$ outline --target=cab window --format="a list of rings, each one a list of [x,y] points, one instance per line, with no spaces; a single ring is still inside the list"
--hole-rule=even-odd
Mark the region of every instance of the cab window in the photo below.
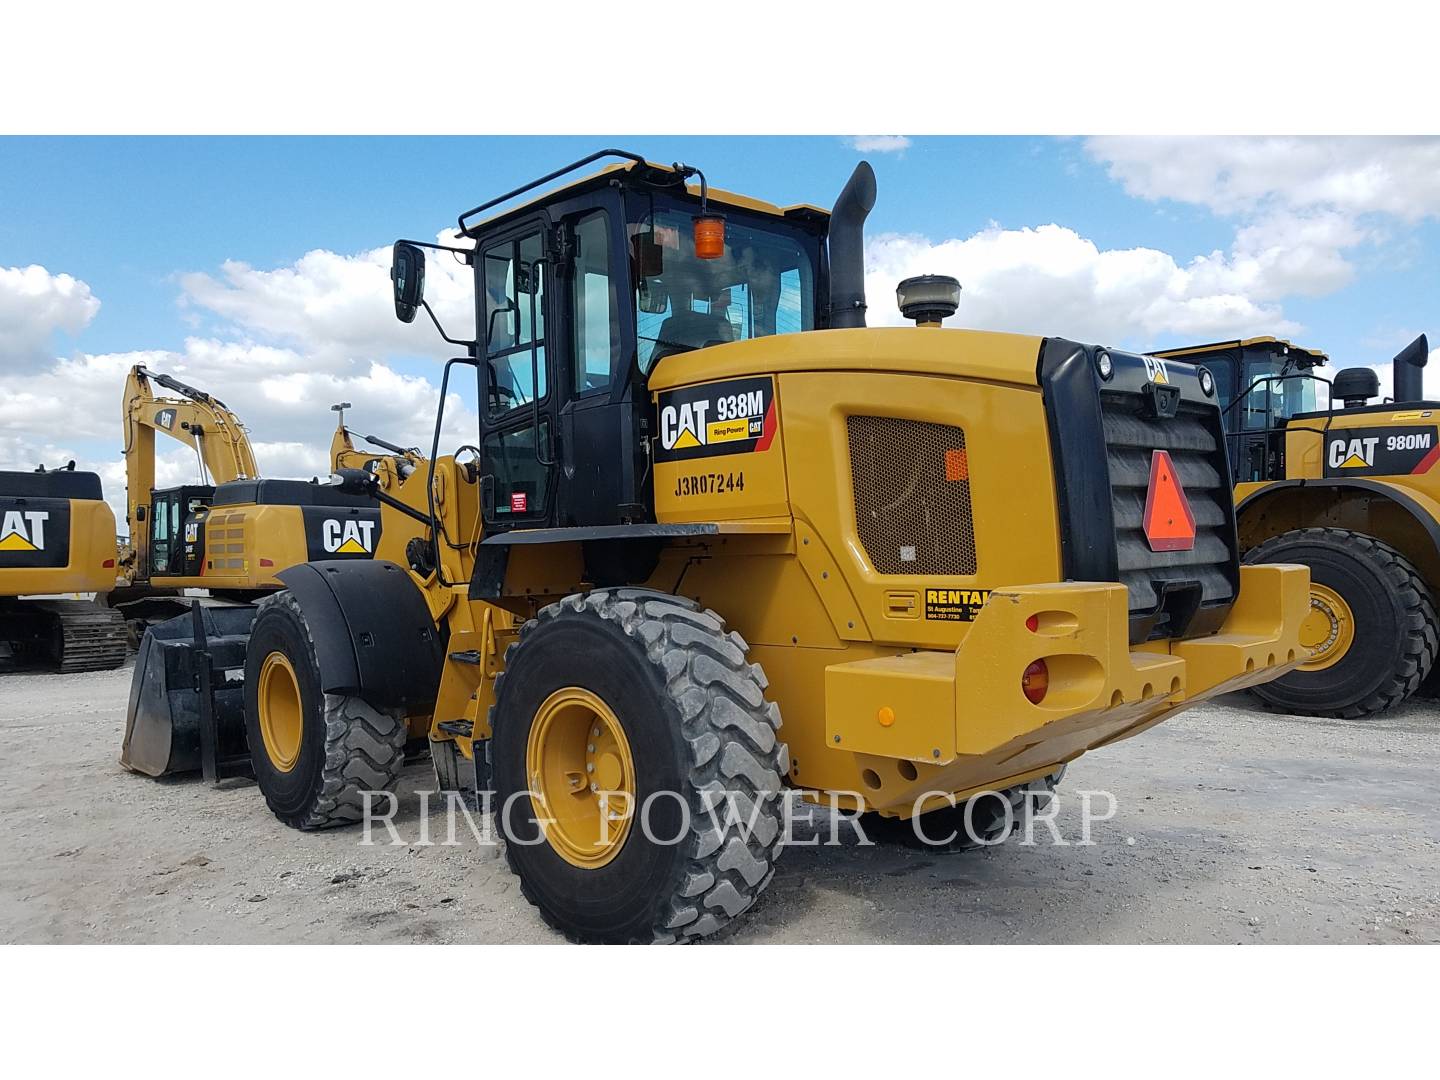
[[[482,256],[485,293],[485,353],[489,368],[487,407],[491,415],[498,415],[546,396],[546,379],[544,306],[545,272],[542,237],[538,231],[487,249]]]
[[[620,353],[620,342],[616,298],[610,275],[610,247],[607,215],[602,211],[582,217],[574,228],[575,258],[572,285],[574,380],[573,393],[580,395],[608,388],[613,380]]]
[[[628,225],[635,290],[639,366],[646,373],[663,356],[728,342],[814,329],[814,266],[805,242],[785,228],[764,229],[730,221],[725,225],[725,251],[718,259],[700,259],[695,255],[691,211],[657,208],[645,220]]]

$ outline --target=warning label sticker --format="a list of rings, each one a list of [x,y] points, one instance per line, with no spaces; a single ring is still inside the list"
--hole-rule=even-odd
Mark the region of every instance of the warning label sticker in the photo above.
[[[958,622],[972,622],[988,598],[990,589],[964,589],[926,588],[925,594],[924,616],[926,620]]]

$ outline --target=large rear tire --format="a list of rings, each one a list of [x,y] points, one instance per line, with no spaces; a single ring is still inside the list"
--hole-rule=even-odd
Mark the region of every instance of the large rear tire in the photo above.
[[[1301,629],[1302,643],[1314,650],[1310,660],[1283,676],[1251,691],[1267,706],[1278,711],[1347,719],[1365,719],[1408,699],[1431,672],[1437,653],[1436,615],[1430,591],[1412,563],[1386,543],[1363,534],[1332,528],[1307,528],[1287,532],[1263,542],[1245,555],[1246,563],[1298,562],[1311,568],[1311,611]]]
[[[399,712],[377,709],[358,697],[323,693],[311,630],[301,606],[292,593],[285,590],[263,599],[252,626],[245,666],[245,709],[247,738],[256,779],[270,809],[284,823],[300,830],[317,830],[362,820],[366,792],[392,791],[404,764],[407,727]]]
[[[746,662],[747,644],[714,613],[683,597],[622,587],[571,596],[542,610],[509,649],[491,713],[491,751],[499,826],[510,867],[547,923],[575,941],[615,943],[686,942],[714,933],[751,906],[770,881],[783,838],[781,778],[788,770],[788,752],[776,735],[780,710],[766,699],[762,669]]]

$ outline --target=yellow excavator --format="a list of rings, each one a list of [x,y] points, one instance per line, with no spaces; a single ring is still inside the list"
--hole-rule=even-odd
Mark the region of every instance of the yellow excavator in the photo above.
[[[254,614],[253,602],[283,587],[277,574],[314,559],[369,560],[382,533],[374,498],[344,493],[332,485],[295,480],[261,478],[250,441],[238,417],[218,398],[172,377],[136,365],[128,375],[123,401],[130,540],[120,556],[125,585],[117,598],[130,614],[138,603],[144,616],[173,615],[184,590],[205,590],[222,604],[181,601],[193,611],[149,626],[139,645],[121,763],[134,771],[151,774],[199,768],[207,773],[244,751],[243,739],[235,751],[223,741],[201,744],[202,715],[193,690],[216,659],[244,660],[244,638]],[[200,473],[198,482],[159,490],[154,487],[156,436],[164,434],[194,449]],[[352,445],[339,464],[364,466],[362,456]],[[216,696],[223,711],[230,696],[221,685]],[[156,386],[171,393],[158,397]]]
[[[0,662],[7,668],[49,667],[63,673],[110,669],[123,663],[127,654],[127,627],[120,613],[95,600],[64,595],[82,593],[108,594],[116,585],[117,571],[115,516],[102,496],[100,479],[96,473],[76,471],[73,462],[57,470],[0,471]]]
[[[121,570],[127,586],[171,589],[206,589],[215,597],[248,601],[281,587],[277,571],[316,558],[371,557],[379,534],[379,515],[371,500],[342,494],[333,487],[313,482],[261,478],[247,434],[238,417],[217,397],[137,364],[127,378],[123,407],[130,543],[121,555]],[[154,487],[156,434],[164,434],[194,449],[201,479],[197,483],[162,489]],[[172,391],[173,397],[156,397],[155,385]]]

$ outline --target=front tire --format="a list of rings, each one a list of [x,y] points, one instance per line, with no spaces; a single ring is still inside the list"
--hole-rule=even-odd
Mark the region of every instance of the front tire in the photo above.
[[[1302,643],[1315,650],[1309,662],[1277,679],[1251,689],[1260,700],[1277,711],[1347,719],[1365,719],[1406,700],[1418,689],[1434,665],[1437,649],[1436,615],[1430,591],[1412,563],[1395,549],[1373,537],[1334,528],[1297,529],[1266,540],[1245,555],[1246,563],[1296,562],[1309,567],[1312,581],[1310,613],[1302,627]]]
[[[263,599],[252,626],[245,664],[245,709],[247,737],[255,777],[270,809],[283,823],[306,832],[361,821],[368,792],[393,790],[404,764],[407,727],[399,712],[378,709],[357,697],[322,692],[312,633],[302,608],[291,592],[285,590]]]
[[[781,778],[788,770],[788,752],[777,736],[780,710],[766,700],[764,672],[746,661],[747,644],[717,616],[685,598],[641,589],[617,588],[576,595],[542,609],[507,652],[505,672],[496,681],[491,748],[498,821],[510,867],[547,923],[575,941],[611,943],[687,942],[712,934],[750,907],[768,884],[783,840]],[[610,826],[610,814],[628,802],[629,810]]]

